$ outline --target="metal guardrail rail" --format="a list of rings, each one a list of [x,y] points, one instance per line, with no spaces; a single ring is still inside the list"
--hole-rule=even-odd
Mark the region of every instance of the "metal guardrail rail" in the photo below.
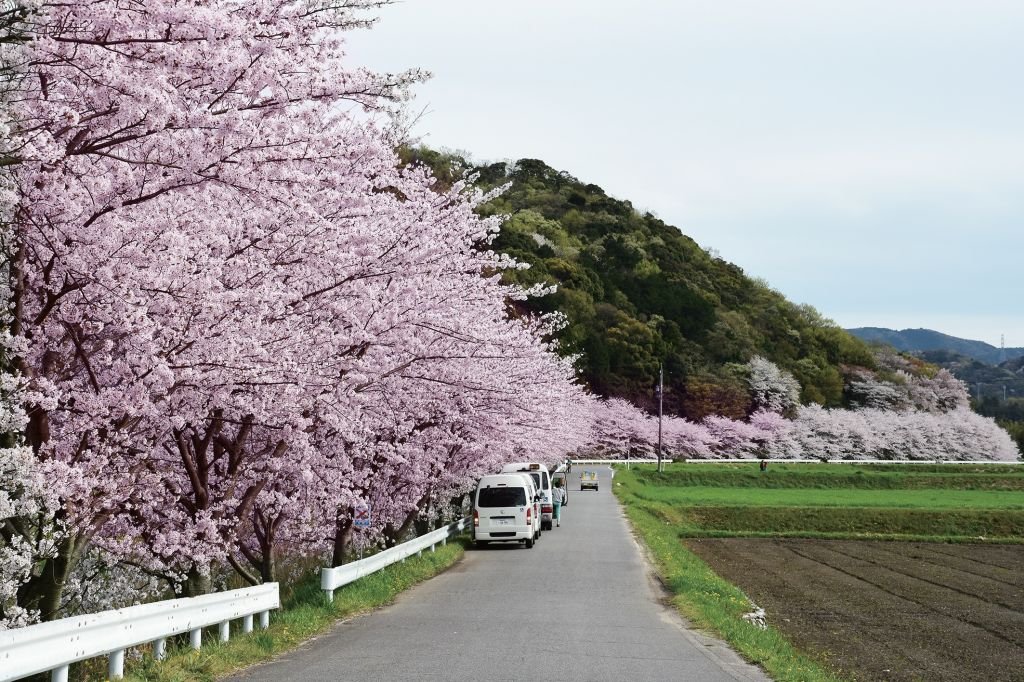
[[[434,552],[438,544],[445,545],[449,539],[460,534],[472,525],[472,517],[466,517],[458,521],[402,544],[392,547],[370,557],[336,567],[321,569],[321,588],[325,593],[328,601],[333,601],[334,590],[395,563],[402,561],[415,554],[421,554],[426,548]]]
[[[230,621],[241,617],[243,634],[253,630],[253,615],[260,614],[260,628],[269,627],[269,611],[280,607],[279,583],[267,584],[197,597],[166,600],[127,608],[77,616],[0,632],[0,682],[8,682],[51,670],[51,682],[67,682],[70,664],[95,657],[108,656],[108,678],[115,679],[123,677],[125,649],[152,642],[156,659],[165,657],[167,637],[189,632],[191,648],[200,649],[202,637],[202,628],[219,624],[220,641],[229,641]]]
[[[634,458],[624,459],[572,459],[573,466],[580,464],[584,465],[605,464],[623,464],[627,463],[634,464],[655,464],[659,461],[656,459],[638,459]],[[663,458],[661,462],[668,463],[675,461],[669,458]]]

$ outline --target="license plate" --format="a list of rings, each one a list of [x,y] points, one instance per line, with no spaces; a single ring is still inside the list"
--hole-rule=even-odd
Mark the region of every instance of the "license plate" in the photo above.
[[[514,525],[514,519],[506,517],[496,517],[492,519],[492,525],[501,526],[509,526]]]

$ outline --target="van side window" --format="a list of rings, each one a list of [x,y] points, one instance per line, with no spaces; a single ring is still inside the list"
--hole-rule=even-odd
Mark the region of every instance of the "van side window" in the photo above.
[[[522,506],[526,506],[526,493],[524,488],[518,487],[499,487],[497,488],[484,488],[480,489],[477,503],[479,507],[499,507]]]
[[[545,489],[550,488],[550,484],[547,472],[542,472],[543,486],[541,486]]]

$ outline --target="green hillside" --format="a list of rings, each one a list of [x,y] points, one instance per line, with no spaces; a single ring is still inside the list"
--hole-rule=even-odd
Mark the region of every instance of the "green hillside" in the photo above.
[[[530,312],[562,311],[570,322],[560,337],[565,353],[580,354],[580,370],[595,392],[623,397],[650,408],[660,360],[665,362],[666,410],[696,418],[712,413],[741,417],[749,411],[749,396],[738,365],[758,353],[793,373],[803,386],[803,399],[829,405],[842,404],[844,384],[839,365],[875,366],[869,347],[808,306],[797,306],[763,282],[746,275],[741,268],[711,254],[675,227],[648,213],[641,213],[627,201],[612,198],[596,185],[584,183],[537,160],[523,159],[513,164],[497,163],[476,168],[478,185],[487,189],[511,183],[507,191],[481,209],[484,213],[509,215],[493,247],[531,265],[530,269],[508,272],[505,276],[522,284],[558,283],[558,293],[528,302]],[[443,183],[457,178],[465,164],[461,158],[424,149],[406,151],[406,161],[420,161],[432,166]]]

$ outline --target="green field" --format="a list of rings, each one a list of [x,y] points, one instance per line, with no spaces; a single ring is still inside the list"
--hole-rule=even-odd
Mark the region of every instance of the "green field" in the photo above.
[[[1024,542],[1024,468],[1011,466],[949,465],[864,466],[821,464],[772,464],[768,472],[760,472],[755,465],[714,465],[672,464],[661,474],[649,465],[620,472],[615,481],[623,501],[642,509],[676,528],[681,537],[798,537],[848,539],[883,539],[959,542]]]
[[[718,576],[683,544],[687,538],[750,537],[1024,544],[1024,467],[987,465],[905,465],[771,464],[765,473],[751,462],[740,465],[675,463],[659,474],[651,464],[617,469],[613,487],[636,531],[650,550],[665,586],[674,594],[673,604],[690,620],[724,638],[748,659],[761,664],[775,680],[818,681],[842,679],[830,667],[795,650],[781,633],[772,627],[760,631],[741,618],[751,606],[741,591]]]

